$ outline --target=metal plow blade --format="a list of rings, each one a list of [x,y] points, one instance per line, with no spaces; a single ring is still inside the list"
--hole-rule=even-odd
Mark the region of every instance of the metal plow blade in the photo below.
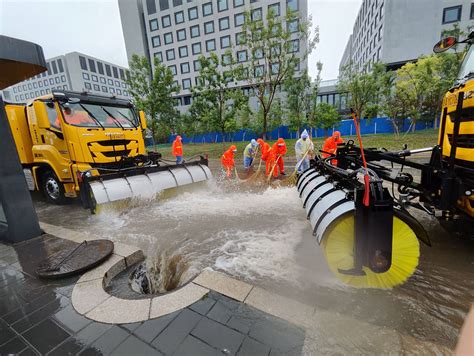
[[[109,174],[102,175],[89,180],[88,187],[91,212],[94,212],[97,205],[115,202],[128,199],[147,199],[154,198],[157,194],[169,189],[205,181],[211,178],[212,174],[207,165],[201,164],[178,165],[159,167],[154,167],[150,169]]]

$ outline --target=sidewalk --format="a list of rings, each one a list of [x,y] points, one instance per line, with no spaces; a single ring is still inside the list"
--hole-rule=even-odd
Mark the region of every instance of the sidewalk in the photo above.
[[[156,319],[130,324],[106,324],[93,321],[77,313],[71,303],[71,294],[78,277],[54,281],[44,281],[37,279],[34,275],[36,264],[47,254],[57,251],[60,247],[75,243],[50,235],[43,236],[12,247],[0,244],[0,355],[9,354],[34,355],[38,354],[61,355],[85,354],[162,355],[214,355],[223,354],[254,355],[301,354],[305,338],[305,331],[295,325],[213,291],[209,293],[201,300],[183,309]]]

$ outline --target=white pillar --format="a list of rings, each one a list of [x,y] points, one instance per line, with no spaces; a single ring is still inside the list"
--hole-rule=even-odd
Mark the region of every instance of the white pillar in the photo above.
[[[374,129],[376,135],[377,133],[377,122],[375,122],[375,124]]]

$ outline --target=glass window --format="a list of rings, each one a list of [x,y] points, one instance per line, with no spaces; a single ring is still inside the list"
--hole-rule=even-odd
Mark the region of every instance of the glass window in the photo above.
[[[229,36],[224,36],[220,38],[220,42],[221,46],[222,49],[227,48],[231,46],[230,36],[228,35]]]
[[[107,76],[112,76],[111,71],[110,65],[106,64],[105,63],[105,67]]]
[[[209,34],[214,32],[214,23],[213,21],[209,21],[204,24],[205,30],[205,34]]]
[[[199,42],[197,43],[192,44],[192,51],[193,55],[196,55],[201,53],[201,43]]]
[[[219,28],[221,31],[226,30],[230,28],[229,19],[229,17],[226,17],[219,19]]]
[[[113,80],[112,79],[108,79],[108,83],[109,85],[113,85]]]
[[[241,26],[243,25],[245,20],[244,13],[234,14],[234,22],[235,26]]]
[[[121,89],[117,89],[116,92],[118,95],[122,95],[122,93]]]
[[[52,127],[56,129],[61,130],[59,123],[58,113],[57,112],[55,106],[53,102],[46,102],[46,105],[45,105],[49,121]]]
[[[245,35],[242,31],[241,33],[237,33],[236,36],[236,44],[239,45],[245,44]]]
[[[44,82],[40,81],[39,80],[38,85],[40,88],[43,87],[43,83]],[[16,92],[16,88],[14,88],[14,92]]]
[[[272,46],[270,49],[272,57],[278,57],[281,53],[281,45],[279,44],[275,44],[277,45]]]
[[[93,87],[95,91],[100,91],[100,86],[97,84],[93,84]]]
[[[264,65],[259,65],[255,67],[255,77],[262,77],[264,74]]]
[[[258,8],[251,11],[251,17],[252,21],[257,21],[262,20],[262,9],[260,8]]]
[[[474,3],[472,4],[471,5],[470,18],[471,20],[474,19]]]
[[[97,66],[99,74],[104,74],[104,72],[103,63],[101,62],[97,62]]]
[[[115,83],[116,86],[119,87],[120,87],[120,82],[116,80]]]
[[[125,73],[123,69],[119,69],[120,74],[120,78],[123,80],[125,80]]]
[[[258,48],[254,50],[254,58],[257,59],[262,59],[263,57],[263,50],[260,48]]]
[[[209,40],[207,40],[206,43],[206,48],[207,52],[210,52],[216,50],[215,40],[213,39]]]
[[[152,46],[155,47],[159,47],[161,45],[160,38],[159,36],[156,36],[152,37]]]
[[[223,11],[228,10],[228,1],[226,0],[218,0],[217,2],[218,6],[218,10],[219,12]]]
[[[237,60],[240,62],[238,63],[246,62],[247,60],[247,50],[243,50],[245,51],[238,51],[237,54]]]
[[[178,41],[182,41],[186,40],[186,33],[185,29],[182,29],[177,31],[177,39]]]
[[[210,3],[203,4],[202,7],[203,12],[203,16],[207,16],[212,15],[213,11],[212,6],[212,2],[208,2]]]
[[[91,72],[96,72],[95,61],[91,59],[88,59],[89,67]]]
[[[443,9],[443,24],[447,24],[457,22],[461,20],[462,4],[458,6],[451,7]]]
[[[53,61],[51,62],[52,66],[53,72],[55,74],[59,73],[58,72],[57,66],[55,61]]]
[[[55,77],[55,83],[58,84],[60,83],[60,78],[59,77]]]
[[[287,0],[287,6],[290,10],[295,11],[299,10],[298,9],[298,0]]]
[[[232,61],[232,58],[230,54],[223,54],[221,57],[221,63],[224,65],[230,65]]]
[[[201,68],[201,64],[200,60],[194,60],[193,63],[194,71],[198,72]]]
[[[158,21],[157,19],[153,19],[149,21],[149,23],[150,31],[154,31],[158,30]]]
[[[165,28],[170,27],[171,25],[171,19],[170,15],[167,15],[162,17],[162,27]]]
[[[176,65],[172,65],[168,67],[171,71],[174,76],[177,75],[177,70]]]
[[[90,78],[88,73],[82,73],[82,76],[84,80],[89,80]]]
[[[186,105],[186,106],[191,104],[191,96],[186,96],[184,97],[183,98],[183,104]]]
[[[155,0],[147,0],[146,3],[147,7],[147,11],[149,15],[156,13],[156,5]]]
[[[175,53],[174,49],[171,49],[166,51],[166,57],[168,61],[176,59],[175,58]]]
[[[182,63],[180,64],[181,70],[181,74],[185,74],[190,72],[190,67],[188,62],[184,62],[186,63]]]
[[[298,19],[294,19],[296,20],[289,21],[288,24],[288,31],[291,33],[297,32],[298,30],[298,26],[299,22]]]
[[[173,37],[171,32],[164,34],[164,40],[165,44],[169,44],[173,43]]]
[[[118,71],[116,67],[112,67],[114,79],[115,78],[119,79],[118,78]]]
[[[269,13],[270,13],[274,16],[280,16],[280,3],[274,3],[276,4],[269,5],[268,8]]]
[[[37,89],[35,88],[37,88],[37,83],[35,82],[33,82],[33,88]],[[64,77],[64,76],[63,75],[63,77]]]
[[[188,50],[187,46],[181,46],[183,47],[179,47],[179,54],[180,58],[183,58],[188,56]]]
[[[169,1],[167,0],[159,0],[160,8],[160,10],[164,11],[165,10],[169,9]]]
[[[181,6],[183,4],[182,0],[173,0],[173,5],[174,7]]]
[[[107,87],[106,86],[102,86],[102,91],[106,93],[108,92]]]
[[[299,41],[300,40],[297,39],[289,41],[289,45],[288,50],[289,53],[294,53],[299,51]]]
[[[104,84],[106,84],[106,79],[102,77],[99,78],[101,83]]]
[[[88,70],[86,60],[84,57],[80,56],[79,57],[79,58],[81,69],[86,70]]]
[[[96,75],[92,75],[91,77],[92,81],[97,82],[98,82],[98,77]]]
[[[234,7],[239,7],[244,5],[244,0],[233,0]]]
[[[190,89],[191,87],[191,79],[183,79],[182,81],[182,85],[183,89]]]
[[[191,38],[194,38],[200,36],[200,34],[199,25],[195,25],[195,26],[190,27]]]
[[[49,85],[48,84],[48,80],[46,79],[43,81],[45,86]],[[19,88],[20,92],[21,90],[20,89],[22,88]]]
[[[272,63],[271,66],[271,73],[274,75],[278,74],[280,66],[279,67],[279,63]]]
[[[193,20],[198,18],[198,11],[197,7],[193,7],[189,9],[188,10],[188,14],[189,20]]]
[[[162,52],[156,52],[154,55],[155,58],[159,58],[158,59],[159,62],[163,62],[163,59]]]
[[[175,23],[178,24],[183,23],[184,21],[184,15],[183,11],[180,11],[175,13]]]

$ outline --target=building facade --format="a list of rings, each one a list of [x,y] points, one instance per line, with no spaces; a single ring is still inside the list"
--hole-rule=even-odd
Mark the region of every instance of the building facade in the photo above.
[[[474,3],[470,0],[364,0],[360,9],[353,28],[353,32],[347,43],[346,49],[340,64],[340,69],[351,62],[362,69],[367,66],[369,71],[374,63],[382,62],[392,69],[397,69],[407,62],[417,59],[420,55],[431,55],[434,44],[442,37],[443,31],[452,29],[456,23],[462,30],[468,32],[474,27]]]
[[[69,90],[82,92],[85,91],[95,94],[106,95],[114,95],[119,98],[129,98],[128,88],[125,82],[126,68],[77,52],[72,52],[64,55],[48,59],[47,64],[48,70],[36,76],[3,90],[3,97],[6,101],[13,102],[23,102],[50,93],[54,90]]]
[[[265,19],[271,8],[277,16],[285,16],[287,8],[298,11],[300,18],[307,19],[307,0],[119,0],[119,6],[122,20],[122,24],[128,59],[134,54],[145,56],[153,63],[154,56],[171,69],[180,88],[180,92],[176,96],[179,109],[184,112],[191,103],[191,87],[196,84],[199,71],[199,57],[209,55],[212,51],[220,57],[236,44],[244,22],[244,11],[251,11],[252,17]],[[248,54],[236,49],[232,51],[238,61],[246,61]],[[307,68],[307,61],[303,60],[300,64],[299,72]],[[299,43],[298,51],[305,52],[304,43]],[[237,84],[246,90],[244,82]],[[142,45],[143,37],[147,41]]]

